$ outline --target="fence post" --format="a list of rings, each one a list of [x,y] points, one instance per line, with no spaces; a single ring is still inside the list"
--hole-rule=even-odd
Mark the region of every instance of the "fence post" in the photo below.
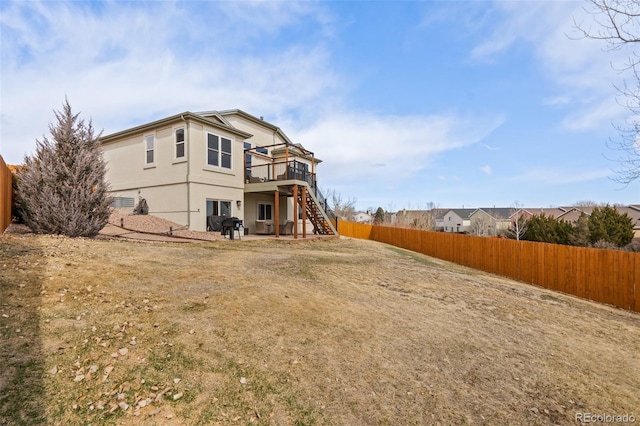
[[[12,195],[13,191],[12,184],[12,174],[1,155],[0,158],[0,234],[10,225],[12,218]]]

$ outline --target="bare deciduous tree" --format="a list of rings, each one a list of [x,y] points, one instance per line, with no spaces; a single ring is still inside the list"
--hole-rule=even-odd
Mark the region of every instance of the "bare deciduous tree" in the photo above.
[[[108,186],[105,181],[106,167],[99,144],[99,134],[95,135],[91,121],[87,124],[78,118],[79,114],[73,114],[69,101],[65,100],[62,111],[54,111],[58,123],[49,125],[51,139],[44,137],[42,141],[37,141],[35,155],[25,157],[25,167],[19,174],[18,194],[23,212],[23,219],[33,232],[47,234],[60,234],[72,237],[93,237],[108,223],[111,199],[108,194]]]
[[[577,201],[574,205],[574,207],[597,207],[598,205],[598,203],[594,201],[590,200],[580,200],[582,201]]]
[[[619,139],[609,141],[609,147],[618,152],[617,157],[612,159],[618,162],[619,166],[615,171],[617,176],[613,179],[626,185],[640,178],[640,118],[640,63],[640,56],[635,49],[636,43],[640,43],[640,0],[588,0],[589,6],[584,10],[593,16],[597,26],[595,29],[583,23],[575,23],[576,27],[583,37],[606,42],[608,49],[612,51],[627,48],[631,49],[628,60],[618,71],[626,71],[632,73],[631,82],[625,81],[622,87],[617,87],[622,99],[621,103],[633,114],[634,118],[626,124],[615,126],[620,135]]]
[[[491,222],[488,217],[484,216],[477,216],[472,222],[469,231],[471,235],[482,236],[489,236],[489,229]]]
[[[512,220],[509,228],[505,231],[505,235],[509,238],[519,240],[523,237],[527,230],[527,226],[528,220],[524,214],[520,214]]]
[[[345,200],[340,193],[333,189],[329,189],[325,192],[327,200],[330,204],[331,209],[334,211],[335,215],[343,220],[352,220],[352,218],[355,214],[355,208],[356,198],[349,198]]]

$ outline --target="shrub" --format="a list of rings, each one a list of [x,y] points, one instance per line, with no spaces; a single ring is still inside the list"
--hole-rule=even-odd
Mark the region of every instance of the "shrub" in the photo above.
[[[87,124],[78,118],[78,114],[73,114],[69,103],[66,99],[62,111],[54,111],[57,121],[56,125],[50,124],[51,141],[45,136],[42,141],[37,141],[36,153],[31,157],[25,156],[25,168],[18,173],[18,196],[24,222],[34,233],[53,234],[60,234],[72,237],[93,237],[108,223],[111,199],[108,194],[108,187],[105,181],[106,167],[99,144],[99,134],[95,135],[91,121]]]

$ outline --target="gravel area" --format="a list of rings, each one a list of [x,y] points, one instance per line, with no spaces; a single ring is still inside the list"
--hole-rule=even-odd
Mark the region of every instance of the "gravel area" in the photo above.
[[[109,219],[109,223],[119,228],[123,222],[123,229],[144,233],[159,234],[164,234],[168,235],[170,228],[173,228],[172,235],[177,237],[186,238],[209,241],[221,240],[222,238],[219,233],[211,232],[203,232],[193,231],[186,229],[181,229],[182,225],[151,215],[135,215],[126,210],[118,209],[114,209]]]

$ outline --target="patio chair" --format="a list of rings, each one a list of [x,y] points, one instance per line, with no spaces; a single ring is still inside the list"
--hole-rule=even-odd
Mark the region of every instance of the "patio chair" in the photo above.
[[[255,224],[256,225],[255,230],[255,234],[263,235],[267,235],[269,233],[265,222],[263,221],[256,221]]]
[[[280,225],[279,231],[281,236],[282,235],[291,235],[293,230],[293,226],[294,222],[289,220],[285,222],[285,224]]]

